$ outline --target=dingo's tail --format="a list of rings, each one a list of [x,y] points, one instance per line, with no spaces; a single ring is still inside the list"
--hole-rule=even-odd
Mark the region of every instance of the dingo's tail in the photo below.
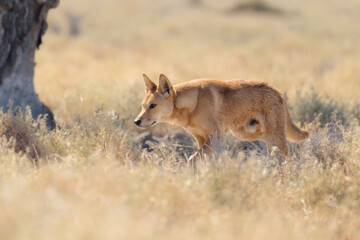
[[[299,129],[291,120],[289,112],[286,104],[285,103],[286,119],[286,134],[289,140],[296,141],[294,142],[299,142],[305,139],[309,136],[309,133],[306,131]]]

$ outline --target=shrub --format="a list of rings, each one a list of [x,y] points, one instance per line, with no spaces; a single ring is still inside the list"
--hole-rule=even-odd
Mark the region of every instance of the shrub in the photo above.
[[[322,97],[313,89],[311,89],[310,92],[303,94],[298,90],[293,104],[289,107],[291,112],[291,115],[295,122],[300,122],[302,126],[307,123],[311,123],[317,118],[320,124],[320,127],[324,127],[327,124],[331,122],[336,122],[340,121],[342,124],[346,124],[346,118],[347,114],[343,103],[340,102],[328,97],[329,96]]]
[[[12,111],[11,105],[8,112],[4,113],[1,110],[0,115],[0,136],[4,136],[9,143],[3,142],[2,141],[3,147],[11,147],[16,152],[22,152],[27,154],[30,159],[37,163],[38,159],[46,154],[46,150],[42,146],[40,139],[40,135],[44,134],[47,131],[45,122],[43,118],[41,117],[34,121],[31,112],[28,107],[24,113],[19,107]]]
[[[123,126],[124,120],[114,111],[105,112],[102,108],[90,114],[79,116],[73,126],[66,126],[49,132],[42,117],[34,121],[29,108],[25,113],[18,109],[15,111],[10,110],[6,113],[0,113],[0,136],[4,136],[8,142],[3,142],[2,147],[10,147],[16,152],[22,152],[27,154],[28,158],[38,164],[40,159],[43,163],[49,160],[58,160],[62,157],[70,154],[75,155],[81,158],[86,158],[95,153],[100,152],[107,154],[112,155],[121,162],[131,155],[132,159],[137,159],[139,152]]]

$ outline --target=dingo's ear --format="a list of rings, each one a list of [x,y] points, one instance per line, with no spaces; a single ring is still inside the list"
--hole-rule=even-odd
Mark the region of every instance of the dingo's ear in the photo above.
[[[173,89],[172,85],[168,78],[163,74],[161,74],[159,78],[159,84],[158,89],[161,94],[165,97],[169,96]]]
[[[146,92],[149,91],[153,92],[155,91],[157,87],[156,84],[149,79],[146,74],[143,74],[145,86],[146,88]]]

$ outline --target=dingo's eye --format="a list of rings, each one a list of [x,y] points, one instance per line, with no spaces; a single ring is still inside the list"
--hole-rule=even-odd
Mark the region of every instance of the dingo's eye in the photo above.
[[[152,109],[156,107],[158,105],[154,104],[151,104],[149,107],[149,109]]]

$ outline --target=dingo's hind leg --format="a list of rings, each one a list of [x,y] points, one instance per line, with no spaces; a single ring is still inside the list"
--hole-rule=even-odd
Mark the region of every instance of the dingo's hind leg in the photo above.
[[[268,150],[270,154],[272,150],[272,147],[277,147],[279,150],[280,156],[279,156],[282,161],[283,159],[289,155],[286,138],[285,120],[285,116],[283,116],[283,113],[279,113],[279,114],[271,116],[267,116],[265,120],[265,130],[264,135]]]

